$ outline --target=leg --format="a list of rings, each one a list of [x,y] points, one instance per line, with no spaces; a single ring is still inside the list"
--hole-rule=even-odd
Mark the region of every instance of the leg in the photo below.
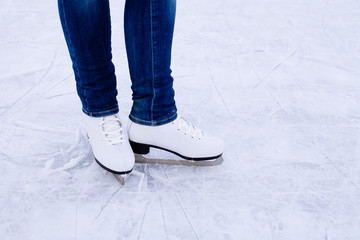
[[[108,0],[58,0],[59,12],[64,34],[73,65],[77,87],[78,94],[82,102],[83,108],[85,115],[83,120],[95,158],[98,164],[105,169],[113,173],[120,174],[130,173],[134,165],[134,156],[129,143],[124,129],[117,114],[118,110],[115,70],[112,62],[111,45],[111,28],[109,2]]]
[[[115,69],[112,62],[111,43],[111,28],[109,4],[109,0],[58,0],[59,14],[64,34],[73,65],[77,87],[77,91],[83,106],[83,112],[88,115],[96,117],[105,116],[117,113],[118,111]]]
[[[166,124],[176,119],[177,115],[176,107],[174,98],[173,81],[170,68],[171,60],[171,51],[175,18],[176,0],[126,0],[124,19],[125,38],[130,74],[132,82],[133,98],[133,106],[129,118],[134,122],[141,124],[154,126]]]
[[[154,147],[174,153],[185,159],[203,161],[219,158],[222,154],[224,145],[222,140],[208,134],[204,135],[202,131],[180,117],[178,118],[174,99],[173,80],[170,67],[171,61],[171,51],[175,17],[175,0],[126,0],[125,13],[125,37],[133,94],[133,106],[129,117],[130,121],[127,128],[131,145],[134,152],[140,154],[146,154]]]

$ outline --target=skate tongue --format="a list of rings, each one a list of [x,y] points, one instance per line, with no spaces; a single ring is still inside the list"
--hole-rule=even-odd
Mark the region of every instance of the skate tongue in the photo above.
[[[112,131],[110,130],[116,127],[116,125],[120,125],[121,128],[121,124],[118,118],[113,115],[112,116],[104,117],[103,124],[103,129],[106,131]]]
[[[107,116],[103,118],[102,125],[105,136],[108,139],[111,144],[115,144],[123,142],[125,135],[124,137],[124,133],[120,120],[115,116],[117,115],[110,115],[112,116]]]

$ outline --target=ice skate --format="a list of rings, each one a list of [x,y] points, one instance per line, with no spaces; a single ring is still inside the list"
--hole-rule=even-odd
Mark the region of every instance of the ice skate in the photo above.
[[[127,174],[131,172],[133,168],[135,160],[126,132],[122,125],[118,115],[117,114],[109,116],[97,118],[85,115],[85,126],[94,155],[96,161],[101,167],[110,172],[116,174]]]
[[[195,164],[195,162],[211,162],[219,160],[212,165],[217,165],[223,161],[221,157],[224,149],[224,142],[220,139],[204,132],[200,129],[194,126],[183,118],[179,117],[175,120],[166,124],[158,126],[148,126],[135,123],[130,120],[127,127],[128,134],[130,143],[133,150],[136,155],[137,162],[146,162],[145,158],[138,155],[144,155],[149,153],[151,148],[161,149],[175,154],[183,159],[187,160],[189,164],[184,164],[184,161],[158,160],[158,163],[181,165],[210,165],[208,164]],[[156,159],[152,159],[153,162]]]

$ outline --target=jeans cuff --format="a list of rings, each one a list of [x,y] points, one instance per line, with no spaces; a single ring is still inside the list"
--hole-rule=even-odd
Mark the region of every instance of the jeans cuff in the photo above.
[[[103,117],[113,115],[118,113],[119,112],[119,108],[118,105],[116,105],[107,110],[101,111],[89,111],[84,108],[82,108],[82,111],[87,115],[93,117]]]
[[[170,116],[160,120],[156,121],[149,121],[140,119],[135,117],[131,114],[129,115],[129,119],[133,122],[138,124],[150,126],[158,126],[166,124],[173,121],[177,118],[177,111],[170,113],[171,114]]]

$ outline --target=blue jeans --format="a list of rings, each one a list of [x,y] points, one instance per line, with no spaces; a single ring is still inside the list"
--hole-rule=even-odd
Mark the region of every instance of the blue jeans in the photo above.
[[[175,18],[176,0],[125,0],[124,27],[126,48],[133,93],[133,105],[129,117],[133,121],[140,124],[155,126],[164,124],[175,120],[177,116],[177,111],[174,98],[173,81],[170,68],[171,60],[171,51]],[[112,61],[111,40],[111,28],[109,0],[58,0],[59,14],[65,38],[73,65],[78,95],[82,103],[84,113],[90,116],[98,117],[112,115],[119,111],[117,100],[116,78],[114,65]]]

